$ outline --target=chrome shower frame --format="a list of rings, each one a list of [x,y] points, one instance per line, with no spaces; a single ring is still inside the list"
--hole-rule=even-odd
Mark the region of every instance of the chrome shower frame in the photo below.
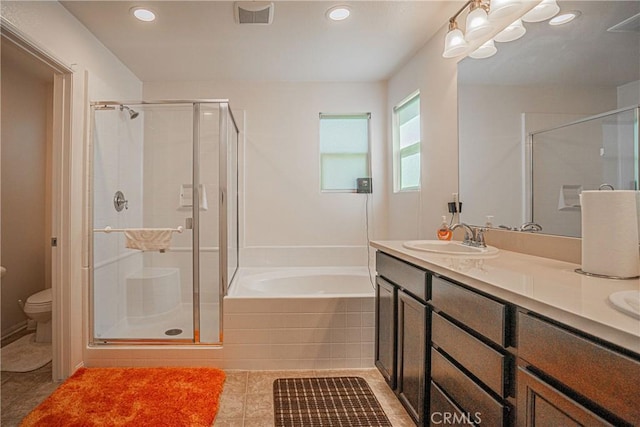
[[[237,190],[234,198],[228,199],[226,190],[229,185],[227,163],[229,144],[227,140],[229,118],[236,133],[236,145],[240,144],[239,135],[240,131],[230,106],[228,99],[176,99],[172,100],[127,101],[95,101],[90,103],[90,123],[94,123],[96,110],[126,109],[131,117],[132,110],[137,118],[139,112],[131,109],[128,105],[166,105],[191,104],[193,109],[192,174],[192,203],[193,297],[193,337],[189,339],[129,339],[123,338],[95,339],[95,314],[92,305],[94,301],[94,204],[93,178],[94,172],[94,141],[93,126],[89,126],[86,156],[87,173],[86,178],[87,198],[85,224],[86,222],[86,247],[88,271],[88,306],[89,322],[87,333],[89,346],[120,345],[179,345],[220,346],[223,341],[223,312],[224,298],[227,294],[228,286],[235,276],[239,265],[232,271],[228,271],[228,260],[229,238],[233,238],[239,244],[239,198]],[[200,343],[200,336],[200,199],[200,109],[202,104],[217,104],[219,108],[219,182],[218,197],[220,202],[218,223],[219,235],[219,339],[218,343]],[[227,225],[228,217],[227,211],[228,203],[235,203],[236,221],[236,236],[229,236]],[[239,168],[236,163],[235,178],[237,184],[239,177]],[[239,260],[239,245],[236,245],[236,259]]]

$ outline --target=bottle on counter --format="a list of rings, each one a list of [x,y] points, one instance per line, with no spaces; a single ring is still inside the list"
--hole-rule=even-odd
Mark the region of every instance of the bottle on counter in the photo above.
[[[442,215],[442,223],[440,227],[437,231],[437,236],[439,240],[444,240],[448,241],[451,240],[452,236],[452,231],[449,227],[446,220],[446,216]]]

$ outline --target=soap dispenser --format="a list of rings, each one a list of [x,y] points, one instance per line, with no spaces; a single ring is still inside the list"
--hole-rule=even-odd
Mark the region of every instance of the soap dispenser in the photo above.
[[[494,216],[492,215],[487,215],[486,218],[485,227],[488,228],[493,228],[493,220]]]
[[[440,227],[437,231],[437,236],[439,240],[444,240],[448,241],[451,240],[452,236],[452,232],[448,225],[446,220],[446,216],[442,215],[442,223]]]

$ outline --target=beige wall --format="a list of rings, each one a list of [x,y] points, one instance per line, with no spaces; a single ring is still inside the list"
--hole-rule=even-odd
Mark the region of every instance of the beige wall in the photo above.
[[[138,99],[142,97],[142,83],[131,71],[71,14],[58,2],[3,1],[0,5],[0,11],[3,18],[40,49],[46,52],[73,70],[71,107],[72,111],[71,139],[66,156],[69,165],[70,199],[68,209],[61,220],[68,224],[70,235],[68,246],[70,262],[70,276],[53,295],[58,297],[59,314],[59,327],[67,331],[69,339],[54,357],[62,358],[58,376],[62,378],[67,376],[82,364],[86,349],[88,325],[88,259],[84,254],[86,201],[84,184],[85,180],[85,136],[89,126],[85,120],[89,101],[111,99]]]
[[[287,262],[308,264],[324,257],[323,249],[329,247],[343,254],[340,260],[348,265],[362,265],[366,262],[365,195],[350,193],[320,193],[319,170],[319,113],[342,113],[371,112],[371,142],[373,185],[374,192],[371,198],[370,235],[380,238],[386,235],[386,204],[385,197],[388,181],[384,163],[387,121],[385,108],[386,86],[385,82],[369,83],[240,82],[210,82],[145,82],[143,95],[148,99],[194,98],[229,98],[232,110],[243,113],[245,125],[242,137],[244,145],[241,149],[241,241],[243,265],[270,262],[276,263],[275,258],[286,258]],[[301,247],[311,248],[319,255],[313,260],[301,260]],[[336,263],[334,255],[331,262]]]
[[[389,187],[389,206],[388,239],[406,239],[435,238],[437,228],[441,222],[441,216],[447,212],[447,203],[458,190],[458,139],[457,116],[457,59],[444,59],[441,54],[446,30],[445,26],[403,67],[388,81],[387,119],[389,124],[387,133],[388,139],[386,158],[388,170],[392,170],[392,142],[390,119],[393,107],[415,91],[420,90],[422,139],[421,148],[421,191],[393,193],[393,188]]]
[[[20,298],[24,303],[29,296],[50,286],[50,275],[45,274],[50,261],[50,249],[46,244],[46,233],[50,211],[47,206],[49,183],[47,179],[47,123],[51,100],[50,82],[24,68],[28,64],[20,63],[4,54],[7,49],[3,49],[1,65],[2,82],[1,151],[1,194],[2,200],[1,225],[1,263],[7,270],[6,276],[2,278],[1,295],[1,321],[3,337],[25,324],[26,317],[17,302]]]

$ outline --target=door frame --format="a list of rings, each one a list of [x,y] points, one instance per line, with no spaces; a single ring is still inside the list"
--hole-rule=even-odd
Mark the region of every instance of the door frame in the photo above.
[[[0,36],[23,50],[50,68],[54,76],[51,140],[52,145],[51,194],[52,235],[57,241],[57,246],[52,247],[51,277],[52,281],[52,374],[53,380],[62,380],[72,373],[71,358],[72,339],[71,328],[71,282],[72,278],[71,235],[71,170],[73,70],[46,50],[3,17],[0,17]]]

